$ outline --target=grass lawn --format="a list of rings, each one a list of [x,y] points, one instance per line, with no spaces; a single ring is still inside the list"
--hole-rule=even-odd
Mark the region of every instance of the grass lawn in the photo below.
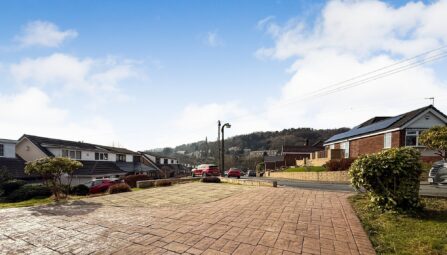
[[[7,208],[24,207],[42,205],[52,203],[54,200],[50,197],[46,197],[48,198],[35,198],[19,202],[5,202],[0,200],[0,209]]]
[[[426,198],[422,200],[426,206],[423,212],[416,216],[401,215],[393,213],[383,213],[368,207],[368,198],[364,195],[360,194],[349,198],[369,237],[378,254],[447,254],[447,199],[442,199]]]
[[[283,171],[286,172],[321,172],[326,171],[326,168],[321,166],[310,166],[306,167],[301,167],[289,168]]]

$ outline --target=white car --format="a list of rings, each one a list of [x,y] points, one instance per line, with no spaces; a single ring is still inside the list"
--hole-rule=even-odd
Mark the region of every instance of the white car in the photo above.
[[[439,162],[435,162],[429,172],[428,181],[429,184],[441,184],[439,185],[447,184],[447,163],[446,163],[443,161],[437,161]]]

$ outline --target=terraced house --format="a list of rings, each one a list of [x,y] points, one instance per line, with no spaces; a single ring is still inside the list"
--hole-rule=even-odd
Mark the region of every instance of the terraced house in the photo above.
[[[158,171],[157,166],[142,162],[138,153],[132,151],[124,148],[119,148],[86,143],[28,135],[24,134],[18,141],[16,145],[16,152],[24,161],[31,161],[45,157],[67,157],[82,162],[83,167],[75,171],[72,182],[73,185],[84,183],[90,180],[108,178],[118,178],[130,173],[149,173],[152,171]]]
[[[379,152],[385,149],[406,146],[417,148],[421,152],[422,160],[429,162],[441,159],[433,151],[426,149],[423,145],[419,143],[419,136],[423,131],[435,126],[445,126],[447,123],[447,116],[432,105],[394,116],[384,116],[374,117],[366,121],[346,132],[335,135],[324,142],[326,155],[340,155],[344,158],[355,158],[361,155]]]

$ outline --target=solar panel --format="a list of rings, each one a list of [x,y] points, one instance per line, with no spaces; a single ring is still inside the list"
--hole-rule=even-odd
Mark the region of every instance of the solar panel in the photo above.
[[[354,128],[346,132],[335,135],[324,142],[327,143],[347,138],[357,136],[362,134],[366,134],[384,129],[385,129],[393,124],[402,118],[403,114],[398,116],[389,118],[379,122],[360,128]]]

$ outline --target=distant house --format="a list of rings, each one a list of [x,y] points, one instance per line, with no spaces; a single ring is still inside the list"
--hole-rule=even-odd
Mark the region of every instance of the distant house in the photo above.
[[[24,134],[18,141],[16,145],[16,152],[24,161],[32,161],[40,158],[49,157],[65,157],[80,161],[84,166],[74,172],[72,183],[74,185],[84,183],[91,180],[107,178],[117,178],[131,173],[157,171],[149,165],[146,165],[140,161],[134,161],[139,158],[137,153],[123,148],[110,147],[88,143],[49,138]],[[66,183],[67,178],[63,179]]]
[[[289,146],[287,145],[282,147],[282,151],[281,154],[284,158],[284,165],[287,166],[295,166],[297,160],[302,160],[306,158],[310,158],[311,154],[317,151],[323,150],[324,148],[321,142],[319,141],[313,144],[314,145],[309,145],[309,143],[307,139],[306,141],[303,145],[299,146]]]
[[[259,150],[255,151],[250,151],[249,154],[250,157],[262,157],[267,155],[268,156],[274,156],[278,154],[278,150]]]
[[[346,132],[335,135],[326,140],[324,144],[326,151],[342,151],[343,158],[355,158],[361,155],[379,152],[386,149],[405,146],[417,148],[421,153],[421,159],[428,162],[440,159],[434,152],[425,148],[419,141],[419,136],[423,131],[435,126],[445,126],[447,123],[447,116],[432,105],[431,105],[395,116],[386,116],[374,117],[366,121]]]
[[[285,163],[284,158],[285,157],[281,155],[278,155],[274,156],[264,156],[264,166],[265,170],[276,170],[286,166]]]
[[[139,152],[141,155],[144,162],[150,162],[156,166],[159,172],[159,178],[168,178],[172,177],[185,176],[190,174],[190,169],[187,167],[179,163],[179,161],[177,158],[148,152]]]
[[[21,158],[17,156],[15,148],[17,141],[15,140],[4,139],[0,139],[0,169],[4,169],[7,171],[11,178],[18,179],[35,179],[37,176],[29,176],[24,173],[25,161]]]

